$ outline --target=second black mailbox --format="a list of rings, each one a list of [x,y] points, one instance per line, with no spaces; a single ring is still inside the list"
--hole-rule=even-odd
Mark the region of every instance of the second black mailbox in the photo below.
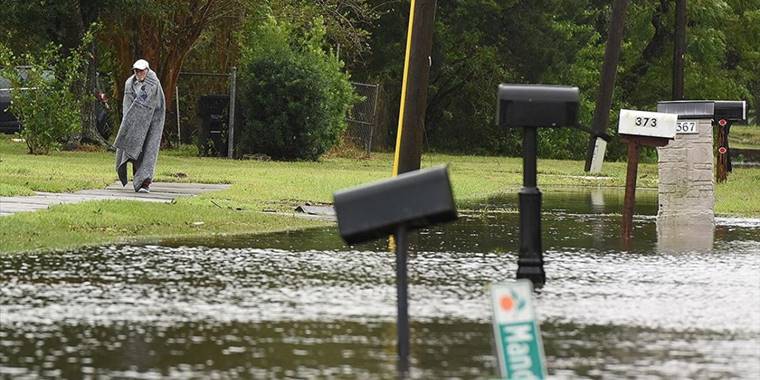
[[[577,87],[544,85],[500,84],[498,90],[497,123],[500,127],[516,128],[527,127],[576,127],[579,102],[579,91]]]
[[[537,186],[537,129],[543,127],[576,127],[579,104],[579,92],[578,87],[545,85],[501,84],[498,89],[497,125],[503,128],[523,128],[523,187],[519,193],[520,225],[520,241],[517,278],[528,278],[536,285],[545,283],[541,237],[541,193]]]
[[[746,112],[746,101],[714,101],[714,120],[718,121],[722,119],[729,121],[742,123],[746,123],[747,119]]]

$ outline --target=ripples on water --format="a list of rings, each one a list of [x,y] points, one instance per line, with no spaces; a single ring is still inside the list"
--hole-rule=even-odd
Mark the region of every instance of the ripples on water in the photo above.
[[[395,378],[395,260],[381,242],[350,248],[343,246],[331,227],[293,233],[199,242],[168,242],[160,246],[110,246],[75,252],[4,257],[0,265],[0,375],[7,377],[55,377],[154,378],[158,377]],[[556,378],[760,378],[760,220],[719,219],[712,249],[681,251],[659,249],[653,217],[636,217],[635,243],[626,247],[618,240],[620,215],[615,214],[615,204],[590,209],[578,195],[558,200],[551,213],[544,213],[544,245],[548,283],[536,293],[549,371]],[[513,279],[516,270],[517,214],[507,206],[485,212],[475,205],[455,224],[417,233],[409,263],[413,378],[492,378],[495,373],[487,292],[488,283]]]

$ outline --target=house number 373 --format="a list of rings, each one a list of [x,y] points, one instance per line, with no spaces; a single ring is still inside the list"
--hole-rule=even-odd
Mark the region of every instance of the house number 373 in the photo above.
[[[655,128],[657,125],[657,119],[655,118],[643,117],[636,117],[635,120],[635,125],[639,127],[648,127]]]

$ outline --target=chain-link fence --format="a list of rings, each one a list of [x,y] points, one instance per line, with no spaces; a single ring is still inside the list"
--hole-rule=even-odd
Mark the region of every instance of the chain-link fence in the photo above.
[[[229,97],[235,95],[234,81],[236,74],[234,70],[230,73],[181,72],[177,85],[177,100],[173,107],[179,116],[177,125],[167,126],[177,131],[173,134],[183,144],[193,144],[198,146],[200,155],[231,155],[227,149],[223,149],[222,145],[228,143],[230,108]],[[352,83],[355,91],[362,99],[349,110],[346,118],[348,125],[345,138],[370,154],[373,147],[384,149],[386,145],[387,133],[378,129],[383,129],[384,123],[379,123],[378,116],[383,102],[380,85],[360,83]],[[201,105],[201,97],[204,101],[225,99],[226,106],[211,112]]]
[[[352,143],[359,147],[363,148],[369,155],[373,145],[373,140],[377,123],[377,114],[380,86],[378,85],[359,83],[352,82],[355,92],[363,98],[358,102],[349,111],[346,119],[348,123],[348,127],[346,135],[347,139]]]

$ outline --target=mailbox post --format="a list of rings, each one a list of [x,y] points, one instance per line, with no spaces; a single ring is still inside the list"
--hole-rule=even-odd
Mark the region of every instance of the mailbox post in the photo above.
[[[717,164],[715,178],[717,183],[726,182],[728,173],[732,171],[728,138],[731,125],[735,122],[746,122],[746,101],[715,101],[714,108],[714,116],[713,121],[717,123]]]
[[[658,162],[658,202],[657,225],[658,240],[662,242],[683,239],[703,242],[697,245],[712,247],[714,224],[714,170],[715,166],[713,152],[714,143],[712,121],[714,117],[715,102],[710,100],[689,100],[687,101],[662,101],[657,103],[657,111],[678,115],[675,138],[666,146],[657,148]]]
[[[627,244],[631,238],[633,227],[633,216],[635,205],[635,196],[637,177],[637,170],[641,146],[654,146],[658,147],[667,145],[670,140],[674,138],[676,132],[677,114],[640,111],[621,109],[619,119],[618,134],[628,146],[626,186],[624,202],[622,226],[622,237]]]
[[[579,91],[577,87],[541,85],[529,85],[501,84],[498,89],[497,125],[506,128],[523,128],[523,186],[519,193],[520,227],[520,240],[517,277],[530,279],[535,285],[545,284],[545,277],[541,235],[541,193],[537,185],[537,128],[548,127],[576,127],[579,101]]]
[[[397,305],[397,331],[398,369],[401,374],[407,374],[409,367],[409,354],[410,350],[409,337],[407,261],[407,233],[409,229],[416,229],[435,224],[457,220],[457,214],[446,166],[433,168],[408,172],[387,180],[334,193],[334,205],[338,222],[339,233],[347,244],[355,244],[394,234],[396,239]]]

